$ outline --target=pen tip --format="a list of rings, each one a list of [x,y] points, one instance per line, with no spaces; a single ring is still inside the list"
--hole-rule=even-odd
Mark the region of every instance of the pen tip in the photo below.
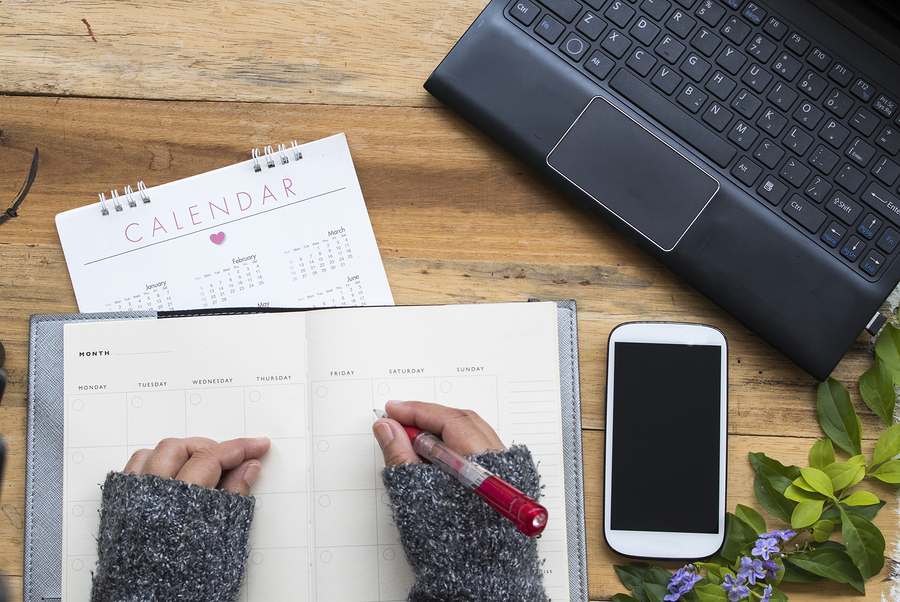
[[[373,409],[373,411],[376,417],[380,419],[385,417],[386,419],[387,415],[384,411],[384,410],[377,409]]]

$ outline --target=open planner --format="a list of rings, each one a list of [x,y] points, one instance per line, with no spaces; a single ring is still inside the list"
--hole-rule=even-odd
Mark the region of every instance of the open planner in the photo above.
[[[412,579],[380,478],[384,460],[371,432],[374,411],[393,399],[415,399],[475,410],[493,426],[506,444],[527,444],[538,464],[543,490],[539,501],[550,511],[548,525],[538,542],[548,595],[555,601],[587,599],[575,303],[531,303],[355,308],[217,315],[134,313],[34,317],[32,322],[25,573],[25,601],[60,597],[67,601],[88,599],[96,553],[100,484],[109,470],[121,470],[134,450],[153,447],[164,437],[203,436],[219,440],[249,436],[268,436],[273,442],[252,493],[256,499],[248,562],[240,599],[250,602],[283,598],[316,601],[403,601]]]
[[[198,175],[148,188],[139,182],[136,191],[127,185],[122,194],[113,189],[108,199],[101,193],[100,202],[58,214],[56,223],[80,312],[157,310],[172,311],[200,308],[259,307],[328,307],[394,304],[345,135],[340,134],[302,145],[268,147],[250,159]]]

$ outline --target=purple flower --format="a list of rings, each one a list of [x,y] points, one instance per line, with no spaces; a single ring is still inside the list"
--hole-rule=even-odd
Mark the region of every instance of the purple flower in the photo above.
[[[740,575],[737,578],[729,573],[724,576],[724,582],[721,586],[727,593],[730,602],[736,602],[750,595],[750,589],[744,584],[744,580]]]
[[[767,576],[763,569],[763,564],[761,560],[748,557],[742,557],[740,561],[741,568],[738,570],[737,574],[738,578],[748,581],[752,585],[756,585],[757,579],[763,579]]]
[[[791,530],[775,530],[768,536],[779,539],[784,542],[786,542],[796,537],[797,533]]]
[[[773,586],[771,585],[767,585],[763,592],[763,594],[760,600],[760,602],[769,602],[772,592]]]
[[[770,554],[779,552],[776,539],[772,537],[763,537],[758,539],[751,553],[756,556],[760,556],[765,560],[769,561]]]
[[[766,578],[773,580],[777,579],[777,573],[785,567],[777,565],[773,560],[768,560],[762,564],[762,568],[766,570]]]
[[[663,598],[667,602],[675,602],[685,594],[692,590],[695,584],[703,578],[694,571],[693,565],[687,565],[675,572],[666,589],[670,593]]]

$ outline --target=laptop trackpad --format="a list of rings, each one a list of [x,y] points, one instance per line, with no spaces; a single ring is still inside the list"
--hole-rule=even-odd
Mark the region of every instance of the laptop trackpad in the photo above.
[[[672,249],[719,189],[717,180],[627,115],[601,97],[595,97],[547,157],[548,165],[664,250]]]

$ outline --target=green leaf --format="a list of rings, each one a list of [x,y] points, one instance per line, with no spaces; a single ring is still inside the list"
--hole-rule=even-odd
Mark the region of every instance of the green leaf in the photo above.
[[[767,527],[764,518],[754,509],[738,503],[736,507],[735,515],[749,525],[756,531],[757,535],[762,534],[767,532]]]
[[[900,460],[889,460],[870,473],[870,476],[874,477],[886,483],[896,484],[900,483]]]
[[[824,496],[814,491],[813,492],[802,489],[792,484],[785,492],[784,494],[787,499],[797,502],[809,500],[824,500]]]
[[[886,502],[880,500],[879,504],[870,506],[848,506],[844,504],[840,504],[840,508],[837,506],[831,506],[822,514],[822,519],[830,520],[836,524],[841,524],[842,520],[840,512],[841,508],[845,510],[854,511],[872,521]]]
[[[796,466],[785,466],[778,461],[768,457],[764,454],[760,452],[754,452],[749,454],[751,465],[756,472],[765,471],[773,482],[774,484],[779,485],[783,482],[783,486],[779,490],[783,492],[786,487],[794,480],[800,476],[800,468]]]
[[[832,441],[826,438],[818,441],[814,444],[809,453],[809,462],[811,467],[823,470],[827,466],[835,462],[835,455]]]
[[[886,425],[890,426],[893,420],[894,409],[896,400],[896,396],[893,385],[893,375],[883,360],[876,356],[874,365],[865,372],[859,379],[859,390],[862,398],[866,404]]]
[[[702,602],[728,602],[727,593],[719,585],[715,585],[710,583],[702,586],[696,586],[692,591],[696,593],[697,598]]]
[[[669,594],[665,586],[655,583],[644,583],[644,587],[650,602],[664,602],[664,597]]]
[[[645,583],[655,583],[665,585],[670,581],[671,575],[668,571],[657,566],[651,567],[648,563],[636,562],[625,565],[614,565],[614,569],[625,587],[633,592],[634,596],[641,602],[649,602],[647,594],[645,590]]]
[[[829,540],[835,529],[835,523],[829,520],[823,520],[825,519],[816,521],[811,527],[813,537],[815,541],[821,543]]]
[[[852,455],[861,455],[861,426],[850,399],[849,391],[839,382],[829,376],[826,381],[819,384],[817,396],[817,413],[820,424],[826,434],[834,443]]]
[[[884,431],[879,438],[875,447],[872,464],[877,465],[887,461],[900,454],[900,424],[895,424]]]
[[[820,575],[815,574],[800,568],[792,564],[789,561],[784,564],[784,569],[778,573],[782,581],[800,583],[810,583],[822,581],[825,578]]]
[[[900,331],[891,324],[889,322],[884,328],[878,338],[875,348],[875,352],[876,358],[881,359],[885,366],[891,372],[894,383],[900,384]]]
[[[736,562],[741,553],[742,548],[748,544],[755,542],[758,538],[758,534],[754,528],[750,525],[731,513],[727,513],[726,518],[724,543],[720,551],[721,556],[732,563]]]
[[[805,481],[817,492],[825,496],[832,498],[834,497],[834,489],[831,480],[825,472],[811,467],[801,468],[801,473]]]
[[[627,595],[628,594],[617,593],[612,596],[611,601],[614,602],[642,602],[634,597]]]
[[[808,527],[820,519],[823,511],[824,500],[804,500],[797,505],[794,510],[791,517],[791,525],[793,529],[800,529]]]
[[[850,557],[846,552],[832,548],[821,548],[792,554],[785,558],[785,566],[794,566],[804,571],[842,583],[848,583],[860,592],[865,593],[862,575]]]
[[[779,490],[773,483],[769,475],[763,470],[757,472],[754,481],[754,490],[757,500],[763,509],[771,515],[785,522],[789,522],[794,508],[793,503],[785,497],[783,490]],[[791,485],[789,480],[785,488]]]
[[[861,481],[865,476],[865,465],[858,463],[851,458],[851,461],[845,462],[836,462],[826,467],[824,471],[831,481],[834,491],[841,491],[845,490]]]
[[[847,511],[841,508],[842,522],[842,534],[848,553],[864,578],[871,578],[882,570],[884,563],[885,540],[879,529],[869,520],[857,512]]]
[[[840,501],[843,503],[850,506],[866,506],[870,505],[877,504],[881,501],[875,495],[867,491],[857,491]]]
[[[728,569],[715,562],[695,562],[693,563],[696,567],[706,569],[707,573],[707,578],[710,583],[717,585],[722,583],[724,579],[724,572],[731,572]],[[724,558],[722,564],[725,564]]]

